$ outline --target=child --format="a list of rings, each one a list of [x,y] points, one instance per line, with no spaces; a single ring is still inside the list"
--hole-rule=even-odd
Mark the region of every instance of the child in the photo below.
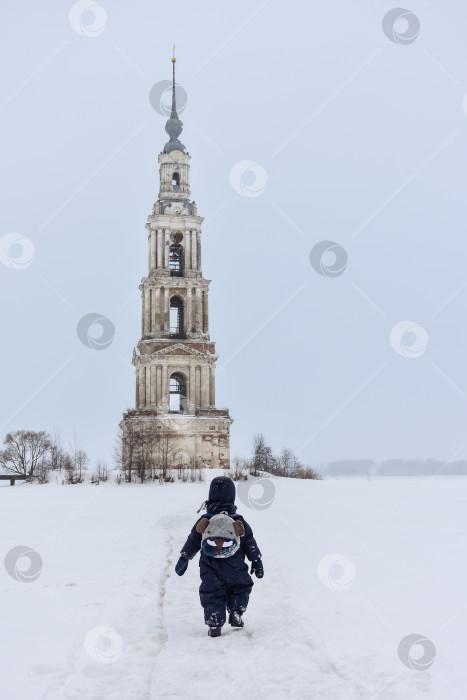
[[[241,515],[236,514],[235,498],[236,492],[234,482],[229,477],[216,477],[211,482],[209,492],[209,500],[202,505],[206,507],[206,515],[201,517],[194,525],[182,550],[175,568],[176,573],[181,576],[185,573],[189,562],[201,548],[199,565],[201,581],[199,592],[209,636],[213,637],[220,636],[222,627],[226,620],[226,606],[229,613],[229,622],[232,627],[244,627],[242,616],[246,609],[253,584],[245,559],[245,554],[252,563],[250,573],[254,572],[257,578],[262,578],[264,574],[261,553],[253,536],[252,529]]]

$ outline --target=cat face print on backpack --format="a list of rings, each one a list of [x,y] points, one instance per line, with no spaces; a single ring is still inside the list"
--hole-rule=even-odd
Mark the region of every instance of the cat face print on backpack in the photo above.
[[[244,527],[241,521],[232,519],[224,511],[209,518],[202,518],[196,526],[196,531],[202,535],[201,551],[207,556],[215,558],[226,558],[231,556],[237,552],[240,547],[240,537],[244,535]]]

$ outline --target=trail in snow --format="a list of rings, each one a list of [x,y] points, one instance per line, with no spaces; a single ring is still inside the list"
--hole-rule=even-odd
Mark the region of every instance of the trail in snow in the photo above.
[[[6,550],[21,543],[39,550],[45,563],[41,576],[32,584],[22,584],[0,572],[5,647],[0,655],[1,700],[161,700],[165,698],[199,700],[217,696],[229,700],[246,694],[252,700],[293,698],[337,700],[380,700],[419,699],[452,700],[466,692],[462,644],[467,615],[462,575],[451,576],[451,567],[463,545],[459,522],[466,519],[466,498],[455,482],[442,481],[425,490],[423,499],[413,498],[404,516],[392,517],[420,488],[414,481],[297,483],[278,479],[274,504],[262,513],[239,507],[253,528],[263,554],[265,577],[255,582],[242,630],[225,626],[221,638],[208,638],[198,594],[199,578],[198,558],[191,561],[186,574],[180,578],[173,571],[179,552],[196,517],[196,507],[204,495],[206,484],[174,484],[167,487],[107,486],[98,491],[84,487],[10,489],[0,518]],[[399,641],[410,632],[423,632],[433,639],[438,653],[435,664],[422,674],[405,668],[396,654]],[[318,563],[331,552],[340,552],[353,560],[358,575],[345,591],[329,590],[317,576]],[[109,633],[89,644],[89,634],[99,628]],[[16,523],[14,533],[6,529],[2,519]]]

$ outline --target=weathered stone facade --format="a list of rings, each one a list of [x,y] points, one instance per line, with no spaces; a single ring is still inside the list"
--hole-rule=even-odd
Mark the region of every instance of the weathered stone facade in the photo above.
[[[172,114],[165,127],[171,138],[159,156],[160,174],[160,192],[146,226],[148,233],[148,275],[141,280],[142,312],[141,338],[133,353],[133,363],[136,373],[136,409],[126,412],[120,425],[123,433],[123,462],[128,461],[134,436],[149,433],[157,443],[158,435],[168,436],[170,444],[170,460],[173,465],[187,464],[195,458],[204,466],[228,468],[230,464],[230,426],[232,422],[227,409],[215,409],[215,368],[217,357],[214,343],[210,341],[209,330],[208,297],[210,281],[203,278],[201,266],[201,226],[204,219],[197,215],[196,203],[190,200],[189,166],[190,156],[178,139],[183,126],[177,115],[173,88]]]

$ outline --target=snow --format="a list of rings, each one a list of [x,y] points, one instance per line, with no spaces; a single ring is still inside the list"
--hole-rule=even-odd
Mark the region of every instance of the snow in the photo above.
[[[208,638],[198,597],[199,574],[196,558],[182,578],[173,569],[199,506],[207,494],[207,483],[74,485],[1,485],[0,498],[2,557],[19,544],[38,551],[44,566],[34,582],[19,582],[2,567],[0,574],[1,609],[0,696],[3,700],[155,700],[162,698],[248,698],[252,700],[294,698],[405,700],[431,698],[446,700],[467,696],[465,669],[465,634],[467,618],[467,572],[465,546],[467,492],[462,477],[306,481],[274,478],[275,493],[270,506],[260,511],[238,502],[239,510],[251,525],[263,554],[265,577],[255,582],[243,629],[224,628],[222,638]],[[425,671],[406,668],[397,654],[401,640],[414,632],[430,639],[436,650],[435,662]],[[28,566],[24,558],[17,563],[22,571]],[[421,648],[412,648],[413,659]],[[217,473],[209,470],[207,480]]]

